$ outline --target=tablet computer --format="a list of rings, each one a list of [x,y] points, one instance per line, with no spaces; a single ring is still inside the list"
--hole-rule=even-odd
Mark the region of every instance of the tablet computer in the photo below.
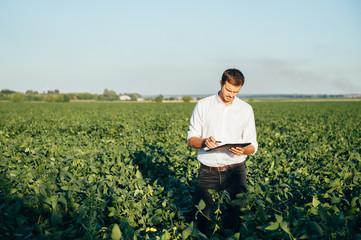
[[[206,148],[205,151],[208,152],[222,152],[227,151],[231,148],[236,147],[240,147],[242,148],[247,146],[251,144],[252,143],[230,143],[226,144],[220,145],[214,148],[208,149],[210,148]]]

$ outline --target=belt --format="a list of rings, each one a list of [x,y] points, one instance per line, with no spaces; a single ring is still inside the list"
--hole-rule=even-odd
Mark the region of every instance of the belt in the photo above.
[[[201,168],[207,169],[211,171],[222,172],[226,172],[224,171],[230,170],[241,166],[245,163],[244,162],[235,164],[221,166],[217,167],[213,167],[207,166],[201,163]]]

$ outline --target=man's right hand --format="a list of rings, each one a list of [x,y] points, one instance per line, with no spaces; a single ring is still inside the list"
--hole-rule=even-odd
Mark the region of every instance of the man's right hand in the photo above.
[[[198,149],[206,147],[209,148],[213,148],[217,146],[217,141],[211,136],[212,137],[204,138],[196,137],[192,137],[189,139],[188,140],[188,145],[191,147]]]

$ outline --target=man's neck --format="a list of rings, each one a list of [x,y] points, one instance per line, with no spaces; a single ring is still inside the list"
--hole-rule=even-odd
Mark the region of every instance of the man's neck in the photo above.
[[[222,102],[223,103],[226,105],[229,105],[233,103],[234,99],[233,100],[229,102],[225,102],[221,93],[221,91],[219,91],[217,95],[218,95],[219,98]]]

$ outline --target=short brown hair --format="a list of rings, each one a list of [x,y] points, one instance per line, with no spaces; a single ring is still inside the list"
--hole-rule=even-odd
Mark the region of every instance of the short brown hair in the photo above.
[[[233,68],[232,69],[228,69],[224,71],[221,80],[221,86],[223,86],[227,81],[231,84],[237,86],[243,86],[245,81],[244,75],[243,74],[240,70]]]

